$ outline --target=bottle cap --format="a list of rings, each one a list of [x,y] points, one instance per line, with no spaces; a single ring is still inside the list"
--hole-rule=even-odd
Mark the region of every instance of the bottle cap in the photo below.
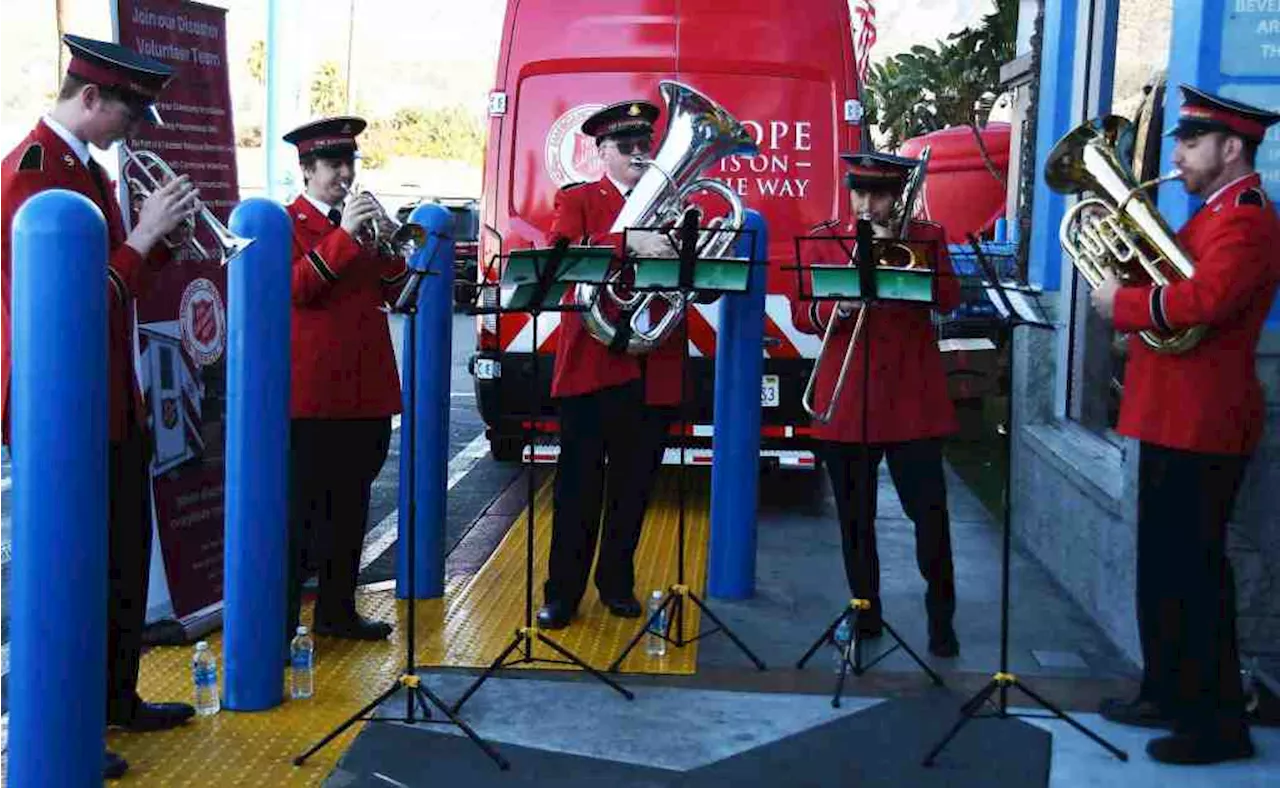
[[[663,592],[660,590],[654,590],[651,594],[651,598],[660,598],[663,596]]]
[[[301,625],[297,627],[296,632],[297,635],[305,635],[309,632],[305,625]]]
[[[195,646],[196,650],[208,650],[208,643],[204,640],[197,642]]]

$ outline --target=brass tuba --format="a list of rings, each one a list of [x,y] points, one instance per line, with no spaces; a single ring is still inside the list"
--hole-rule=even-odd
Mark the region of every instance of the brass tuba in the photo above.
[[[822,344],[802,396],[802,406],[811,417],[823,424],[828,423],[834,415],[858,341],[863,330],[867,310],[865,306],[860,308],[827,407],[819,413],[816,408],[816,386],[822,360],[840,319],[834,310],[824,333]],[[910,176],[905,180],[903,190],[896,204],[897,212],[891,221],[897,224],[899,241],[906,239],[931,156],[931,146],[926,146]],[[887,267],[912,269],[922,264],[911,247],[904,243],[896,243],[890,240],[876,250],[881,259],[877,261],[877,268]],[[851,266],[857,262],[856,252],[848,262]]]
[[[164,241],[173,249],[188,247],[199,259],[209,259],[213,257],[196,238],[197,218],[210,230],[218,245],[218,258],[224,266],[253,243],[253,239],[240,237],[223,225],[201,200],[195,216],[185,219]],[[120,148],[126,157],[121,174],[133,199],[144,200],[166,183],[176,178],[176,173],[160,156],[149,150],[133,151],[121,141]]]
[[[739,154],[754,155],[758,150],[746,128],[718,104],[693,88],[678,82],[663,80],[659,88],[667,107],[668,121],[661,148],[651,160],[639,157],[647,169],[632,191],[609,232],[618,234],[629,228],[656,228],[678,224],[691,207],[687,202],[696,191],[714,192],[730,205],[730,216],[711,220],[706,229],[740,230],[746,213],[740,199],[726,184],[700,175],[725,156]],[[604,310],[609,303],[630,317],[630,333],[626,346],[627,354],[645,354],[659,347],[679,324],[685,305],[681,294],[652,292],[619,293],[618,271],[604,285],[581,283],[575,286],[574,301],[586,308],[582,315],[587,332],[604,344],[612,346],[618,330]],[[698,253],[701,258],[723,257],[730,251],[735,235],[728,232],[715,234]],[[667,311],[651,328],[641,328],[640,320],[657,298],[667,301]]]
[[[1138,183],[1124,163],[1124,153],[1133,149],[1133,125],[1123,117],[1110,115],[1083,123],[1058,141],[1045,162],[1045,181],[1052,190],[1063,194],[1090,192],[1092,196],[1079,200],[1063,217],[1059,232],[1061,247],[1090,286],[1096,288],[1103,280],[1104,272],[1111,271],[1124,285],[1164,285],[1191,278],[1194,272],[1192,261],[1177,242],[1174,234],[1147,197],[1145,190],[1163,181],[1182,178],[1178,170],[1144,183]],[[1203,325],[1165,332],[1152,329],[1139,332],[1144,343],[1157,352],[1174,354],[1188,351],[1200,341],[1207,329]]]

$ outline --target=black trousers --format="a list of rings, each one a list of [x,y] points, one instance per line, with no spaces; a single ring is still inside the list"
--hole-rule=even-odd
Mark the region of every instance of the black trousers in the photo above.
[[[1244,456],[1204,454],[1142,443],[1139,465],[1137,556],[1137,613],[1144,665],[1141,696],[1162,705],[1174,716],[1177,727],[1183,731],[1233,735],[1243,723],[1244,705],[1236,631],[1236,592],[1232,568],[1227,553],[1227,526],[1248,459]]]
[[[673,415],[669,409],[645,406],[643,384],[636,382],[560,400],[561,447],[554,487],[554,514],[547,580],[544,587],[544,599],[576,606],[583,594],[599,540],[599,558],[594,578],[602,599],[626,599],[634,594],[634,558],[647,505],[661,462],[665,436]]]
[[[290,434],[291,487],[287,626],[290,639],[298,624],[302,586],[310,566],[319,573],[319,591],[315,611],[316,621],[345,622],[356,615],[354,598],[362,546],[368,523],[371,489],[388,455],[391,430],[389,417],[366,419],[293,419]]]
[[[119,442],[110,442],[108,452],[109,492],[107,619],[107,717],[110,723],[125,723],[132,719],[139,702],[137,691],[146,607],[152,539],[151,492],[148,475],[149,445],[146,435],[136,424],[130,423],[125,438]]]
[[[887,458],[889,470],[905,512],[915,525],[917,566],[927,585],[925,601],[931,628],[951,624],[955,609],[954,573],[940,439],[930,439],[889,444],[868,445],[824,441],[821,452],[830,477],[840,522],[844,563],[850,590],[854,597],[868,599],[876,616],[880,613],[880,570],[874,521],[877,502],[877,470],[882,458]]]

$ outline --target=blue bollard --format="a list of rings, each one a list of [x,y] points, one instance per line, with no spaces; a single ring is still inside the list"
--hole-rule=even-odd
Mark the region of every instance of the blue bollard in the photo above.
[[[12,223],[12,363],[10,416],[13,481],[12,587],[5,601],[12,619],[9,709],[8,784],[16,786],[100,786],[105,737],[108,552],[108,235],[102,212],[82,194],[50,189],[30,198],[20,207]]]
[[[1006,219],[1002,217],[997,219],[994,224],[994,242],[999,243],[1005,243],[1011,240],[1007,237],[1008,231],[1008,223]]]
[[[718,344],[715,362],[715,378],[710,539],[708,569],[708,595],[724,599],[749,599],[754,593],[761,409],[761,392],[767,249],[767,224],[757,211],[747,210],[743,227],[756,233],[742,236],[736,254],[753,259],[747,293],[725,295],[721,300]]]
[[[288,458],[290,415],[290,367],[292,227],[287,213],[279,204],[264,198],[252,198],[241,203],[230,216],[230,230],[256,241],[228,265],[228,316],[224,581],[223,706],[236,711],[264,710],[279,705],[283,699],[282,661],[286,651],[286,591],[288,535]]]
[[[408,528],[414,528],[414,559],[413,595],[417,600],[443,597],[448,463],[452,318],[454,279],[454,250],[451,213],[441,205],[421,205],[413,211],[408,221],[421,225],[428,232],[427,240],[410,261],[411,268],[432,273],[422,278],[418,292],[417,313],[410,325],[417,327],[411,336],[407,326],[404,339],[402,392],[405,405],[401,426],[400,479],[397,557],[397,598],[409,598],[408,553]]]

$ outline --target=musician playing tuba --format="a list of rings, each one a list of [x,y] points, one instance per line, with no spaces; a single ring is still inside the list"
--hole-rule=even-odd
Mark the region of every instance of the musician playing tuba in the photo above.
[[[321,579],[314,615],[314,631],[318,634],[361,640],[383,640],[393,630],[388,623],[363,619],[356,611],[354,596],[372,484],[388,456],[392,416],[401,411],[401,391],[387,318],[379,307],[396,299],[409,271],[404,258],[360,241],[382,210],[370,196],[350,194],[358,150],[357,137],[367,125],[358,117],[333,117],[310,122],[283,136],[297,148],[306,190],[288,207],[293,223],[292,308],[291,486],[289,590],[287,633],[291,639],[298,620],[304,565],[317,567]]]
[[[823,336],[833,329],[817,361],[815,413],[831,410],[830,420],[815,419],[814,430],[837,504],[846,577],[852,597],[869,600],[872,608],[860,612],[854,624],[859,637],[874,638],[882,634],[879,569],[874,522],[876,469],[885,457],[904,510],[915,525],[918,567],[928,586],[925,596],[930,651],[937,656],[954,657],[960,652],[953,621],[956,604],[945,485],[942,464],[942,437],[956,431],[957,425],[928,309],[914,306],[881,303],[868,310],[848,365],[848,379],[831,402],[862,307],[857,301],[804,301],[793,300],[793,321],[799,330]],[[910,206],[901,205],[904,186],[918,165],[917,160],[871,152],[843,155],[853,215],[869,218],[876,237],[937,242],[937,310],[947,313],[959,304],[960,292],[947,255],[943,228],[937,224],[909,219]],[[824,259],[849,258],[850,250],[833,240]],[[852,222],[847,227],[823,230],[826,235],[853,237],[857,228]],[[871,368],[863,381],[867,352]]]
[[[3,394],[4,444],[9,445],[9,379],[11,368],[11,232],[14,216],[27,199],[54,187],[78,192],[95,204],[106,219],[109,254],[103,261],[109,309],[108,457],[109,520],[104,523],[110,568],[109,587],[86,589],[92,602],[106,606],[108,641],[105,646],[107,688],[91,687],[89,696],[106,702],[106,722],[140,732],[178,726],[195,713],[188,703],[145,703],[137,693],[152,533],[149,497],[149,450],[145,410],[134,372],[134,300],[147,290],[159,270],[173,259],[161,239],[190,218],[199,205],[197,193],[185,175],[167,182],[145,199],[134,227],[127,232],[111,182],[90,154],[90,144],[104,150],[129,136],[141,122],[160,122],[154,103],[174,74],[171,67],[116,44],[67,34],[63,39],[72,56],[53,110],[4,158],[0,195],[3,270],[0,281],[3,291]],[[128,769],[125,760],[107,751],[103,777],[118,778]],[[78,304],[41,305],[51,310],[76,309]]]
[[[1166,333],[1200,325],[1208,328],[1197,345],[1179,354],[1161,354],[1131,336],[1118,431],[1140,441],[1137,543],[1137,609],[1144,666],[1141,688],[1136,699],[1105,701],[1100,713],[1112,721],[1149,727],[1172,727],[1174,734],[1148,742],[1147,751],[1156,760],[1175,763],[1209,763],[1252,756],[1253,748],[1245,722],[1235,624],[1235,583],[1226,551],[1227,524],[1249,458],[1259,444],[1265,421],[1264,395],[1256,373],[1255,351],[1280,281],[1280,221],[1255,169],[1255,157],[1267,131],[1280,115],[1183,86],[1180,119],[1170,133],[1176,140],[1172,158],[1186,190],[1206,201],[1176,236],[1195,266],[1192,277],[1163,286],[1123,286],[1109,273],[1091,295],[1094,308],[1120,331],[1136,332],[1154,329]]]
[[[543,607],[538,612],[538,626],[553,630],[569,625],[586,587],[598,538],[601,544],[594,582],[606,607],[614,615],[633,619],[642,613],[634,592],[634,557],[650,492],[661,462],[664,439],[680,398],[680,364],[679,332],[644,358],[645,374],[641,374],[642,360],[625,352],[615,352],[589,334],[579,313],[562,313],[551,392],[559,404],[561,448],[555,480],[553,529]],[[640,162],[654,149],[653,124],[660,114],[657,106],[644,100],[614,103],[585,119],[581,132],[594,139],[606,174],[597,181],[567,186],[556,193],[552,239],[566,238],[572,243],[622,244],[621,236],[609,233],[631,190],[646,172]],[[631,234],[637,243],[645,234]],[[645,254],[659,250],[640,249]]]

